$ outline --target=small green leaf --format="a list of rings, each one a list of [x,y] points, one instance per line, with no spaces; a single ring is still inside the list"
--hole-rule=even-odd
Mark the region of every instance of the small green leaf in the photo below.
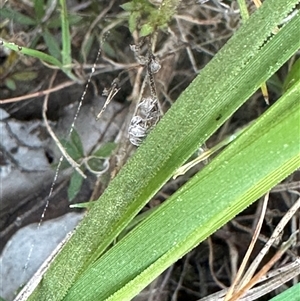
[[[12,77],[14,80],[21,81],[29,81],[34,79],[37,78],[38,73],[34,71],[21,71],[19,72],[18,72],[12,75]]]
[[[133,33],[137,28],[137,22],[140,16],[141,15],[137,12],[132,12],[130,16],[128,21],[129,27],[130,32]]]
[[[50,29],[56,29],[61,27],[61,21],[60,16],[55,16],[47,23],[47,27]],[[69,25],[74,25],[80,22],[83,18],[80,16],[72,14],[68,14],[69,21]]]
[[[48,50],[51,55],[59,60],[61,60],[61,52],[60,47],[58,42],[55,38],[49,31],[46,27],[43,32],[43,37],[48,48]]]
[[[16,85],[14,80],[10,78],[7,78],[5,81],[5,83],[6,87],[13,91],[17,90],[16,89]]]
[[[7,8],[1,8],[0,13],[0,20],[4,19],[2,18],[7,18],[11,21],[18,23],[22,25],[36,25],[37,21],[33,19],[16,11],[12,11],[11,9]]]
[[[56,16],[54,17],[50,20],[49,21],[47,24],[47,27],[50,29],[56,29],[61,27],[61,21],[60,16]]]
[[[71,134],[71,141],[74,146],[77,150],[79,156],[80,155],[82,157],[84,156],[84,152],[83,147],[80,136],[79,136],[78,132],[74,129]]]
[[[78,161],[80,158],[84,157],[84,153],[83,148],[80,138],[80,137],[76,131],[74,130],[73,129],[70,140],[62,139],[60,141],[63,146],[68,154],[74,161]],[[66,168],[70,165],[69,164],[65,159],[62,164],[62,168]]]
[[[107,159],[91,156],[91,158],[90,156],[86,162],[86,166],[87,165],[89,170],[94,172],[98,174],[99,175],[105,173],[105,170],[106,172],[108,166],[107,161]]]
[[[68,14],[69,23],[70,27],[71,25],[75,25],[79,23],[82,19],[83,21],[83,17],[82,17],[78,15],[72,14]]]
[[[114,49],[109,43],[105,42],[106,43],[103,43],[102,49],[104,52],[105,53],[111,58],[116,58],[116,53]]]
[[[73,200],[80,190],[80,189],[82,185],[83,179],[81,175],[79,173],[75,172],[74,172],[71,177],[70,183],[68,189],[68,197],[70,202]]]
[[[150,35],[152,32],[153,34],[154,29],[152,25],[148,24],[144,24],[141,28],[140,33],[141,37],[144,37]]]
[[[92,154],[96,157],[98,157],[105,158],[110,156],[115,148],[117,144],[112,142],[108,142],[103,145],[97,150]]]
[[[134,10],[134,3],[132,2],[127,2],[119,6],[124,10],[126,11],[130,11]]]
[[[64,139],[60,139],[61,143],[70,157],[75,161],[76,161],[82,157],[83,156],[79,155],[77,150],[75,146],[71,142]],[[61,168],[64,169],[69,167],[70,165],[68,161],[64,159],[62,162]],[[54,164],[53,167],[56,168],[57,166],[57,164]]]
[[[44,0],[35,0],[34,3],[34,8],[36,17],[38,21],[40,21],[44,15],[45,11],[44,6]]]

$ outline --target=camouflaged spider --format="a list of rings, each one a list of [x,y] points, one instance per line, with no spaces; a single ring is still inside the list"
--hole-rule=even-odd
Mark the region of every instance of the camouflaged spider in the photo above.
[[[136,146],[139,146],[147,135],[155,126],[158,122],[161,116],[159,108],[155,84],[153,74],[159,71],[160,65],[150,50],[149,49],[148,54],[147,63],[143,63],[147,65],[147,78],[150,89],[151,96],[146,97],[142,98],[141,103],[137,106],[137,110],[130,123],[128,130],[129,139],[132,144]]]
[[[136,115],[131,119],[130,125],[128,129],[129,139],[132,144],[136,146],[140,145],[151,129],[156,125],[160,118],[160,114],[158,106],[157,98],[148,97],[142,99],[142,102],[138,105]]]

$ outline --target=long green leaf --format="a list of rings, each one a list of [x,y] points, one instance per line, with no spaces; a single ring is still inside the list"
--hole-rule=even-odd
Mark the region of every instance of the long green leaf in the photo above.
[[[2,40],[0,40],[0,46],[2,45],[12,50],[20,53],[23,54],[37,58],[43,61],[51,64],[57,67],[62,69],[63,67],[62,63],[54,57],[47,54],[43,52],[37,50],[19,46],[14,43],[12,43]]]
[[[300,19],[299,14],[293,17],[275,36],[268,40],[273,30],[299,1],[287,0],[266,0],[260,9],[255,12],[250,18],[199,75],[159,123],[136,153],[119,173],[99,200],[91,209],[70,240],[47,271],[42,282],[28,300],[62,300],[72,285],[89,265],[93,263],[145,204],[172,175],[175,171],[236,109],[266,80],[300,47],[300,42],[297,35]]]
[[[73,286],[64,301],[85,301],[96,300],[123,301],[130,300],[168,267],[227,222],[295,170],[300,167],[300,149],[299,144],[300,122],[300,81],[287,93],[252,126],[248,129],[223,152],[177,192],[154,213],[90,267]]]
[[[36,25],[37,23],[37,21],[23,14],[16,11],[14,11],[9,8],[2,7],[0,11],[0,20],[4,20],[2,19],[7,18],[11,21],[24,25]]]
[[[61,10],[61,19],[62,39],[62,62],[65,67],[66,70],[71,68],[72,57],[71,52],[71,39],[69,29],[69,23],[67,9],[65,0],[60,0]]]

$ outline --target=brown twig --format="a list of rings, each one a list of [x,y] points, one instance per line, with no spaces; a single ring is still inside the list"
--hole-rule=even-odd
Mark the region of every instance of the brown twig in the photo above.
[[[32,98],[34,98],[48,95],[53,92],[58,91],[62,89],[73,85],[77,83],[73,81],[67,81],[55,87],[33,93],[27,95],[23,95],[18,97],[15,97],[7,99],[0,100],[0,104],[4,104],[17,102]]]

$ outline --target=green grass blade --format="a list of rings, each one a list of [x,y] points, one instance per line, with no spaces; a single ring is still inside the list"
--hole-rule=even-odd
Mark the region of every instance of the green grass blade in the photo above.
[[[62,39],[62,62],[65,67],[70,69],[71,64],[72,60],[71,49],[71,39],[69,29],[69,23],[67,9],[65,0],[60,0],[61,10],[61,19]]]
[[[61,12],[61,20],[62,42],[62,52],[61,50],[62,64],[63,66],[62,71],[65,72],[68,77],[79,83],[82,81],[76,77],[72,72],[72,64],[71,43],[71,38],[69,28],[69,16],[67,10],[66,1],[64,0],[60,0]]]
[[[2,20],[5,18],[9,19],[11,21],[24,25],[36,25],[37,21],[23,14],[16,11],[12,11],[11,9],[3,7],[3,8],[0,9],[0,20]]]
[[[34,7],[35,15],[38,21],[42,21],[41,20],[43,17],[45,13],[44,5],[44,1],[38,0],[34,0]]]
[[[182,94],[178,100],[150,134],[135,154],[112,182],[99,200],[90,210],[70,240],[47,271],[42,282],[28,300],[61,300],[87,267],[94,262],[151,197],[156,193],[173,174],[175,170],[185,162],[197,148],[239,108],[259,87],[261,83],[265,81],[297,51],[300,46],[297,30],[300,25],[300,18],[299,14],[295,16],[273,37],[269,39],[272,31],[287,15],[299,1],[287,0],[266,0],[261,8],[257,10]]]
[[[299,146],[300,118],[300,80],[296,85],[287,93],[252,126],[248,129],[208,165],[176,193],[138,227],[111,249],[85,272],[78,282],[74,284],[64,301],[95,300],[123,301],[130,300],[168,267],[244,209],[295,170],[300,167],[300,150]]]
[[[40,51],[39,51],[25,47],[23,47],[19,46],[14,43],[10,43],[3,40],[0,40],[0,45],[2,44],[3,46],[8,48],[14,51],[27,55],[37,58],[43,61],[59,68],[62,69],[63,66],[61,62],[54,57]]]
[[[241,16],[244,23],[249,17],[249,14],[247,6],[246,0],[237,0],[237,1],[239,5]]]

